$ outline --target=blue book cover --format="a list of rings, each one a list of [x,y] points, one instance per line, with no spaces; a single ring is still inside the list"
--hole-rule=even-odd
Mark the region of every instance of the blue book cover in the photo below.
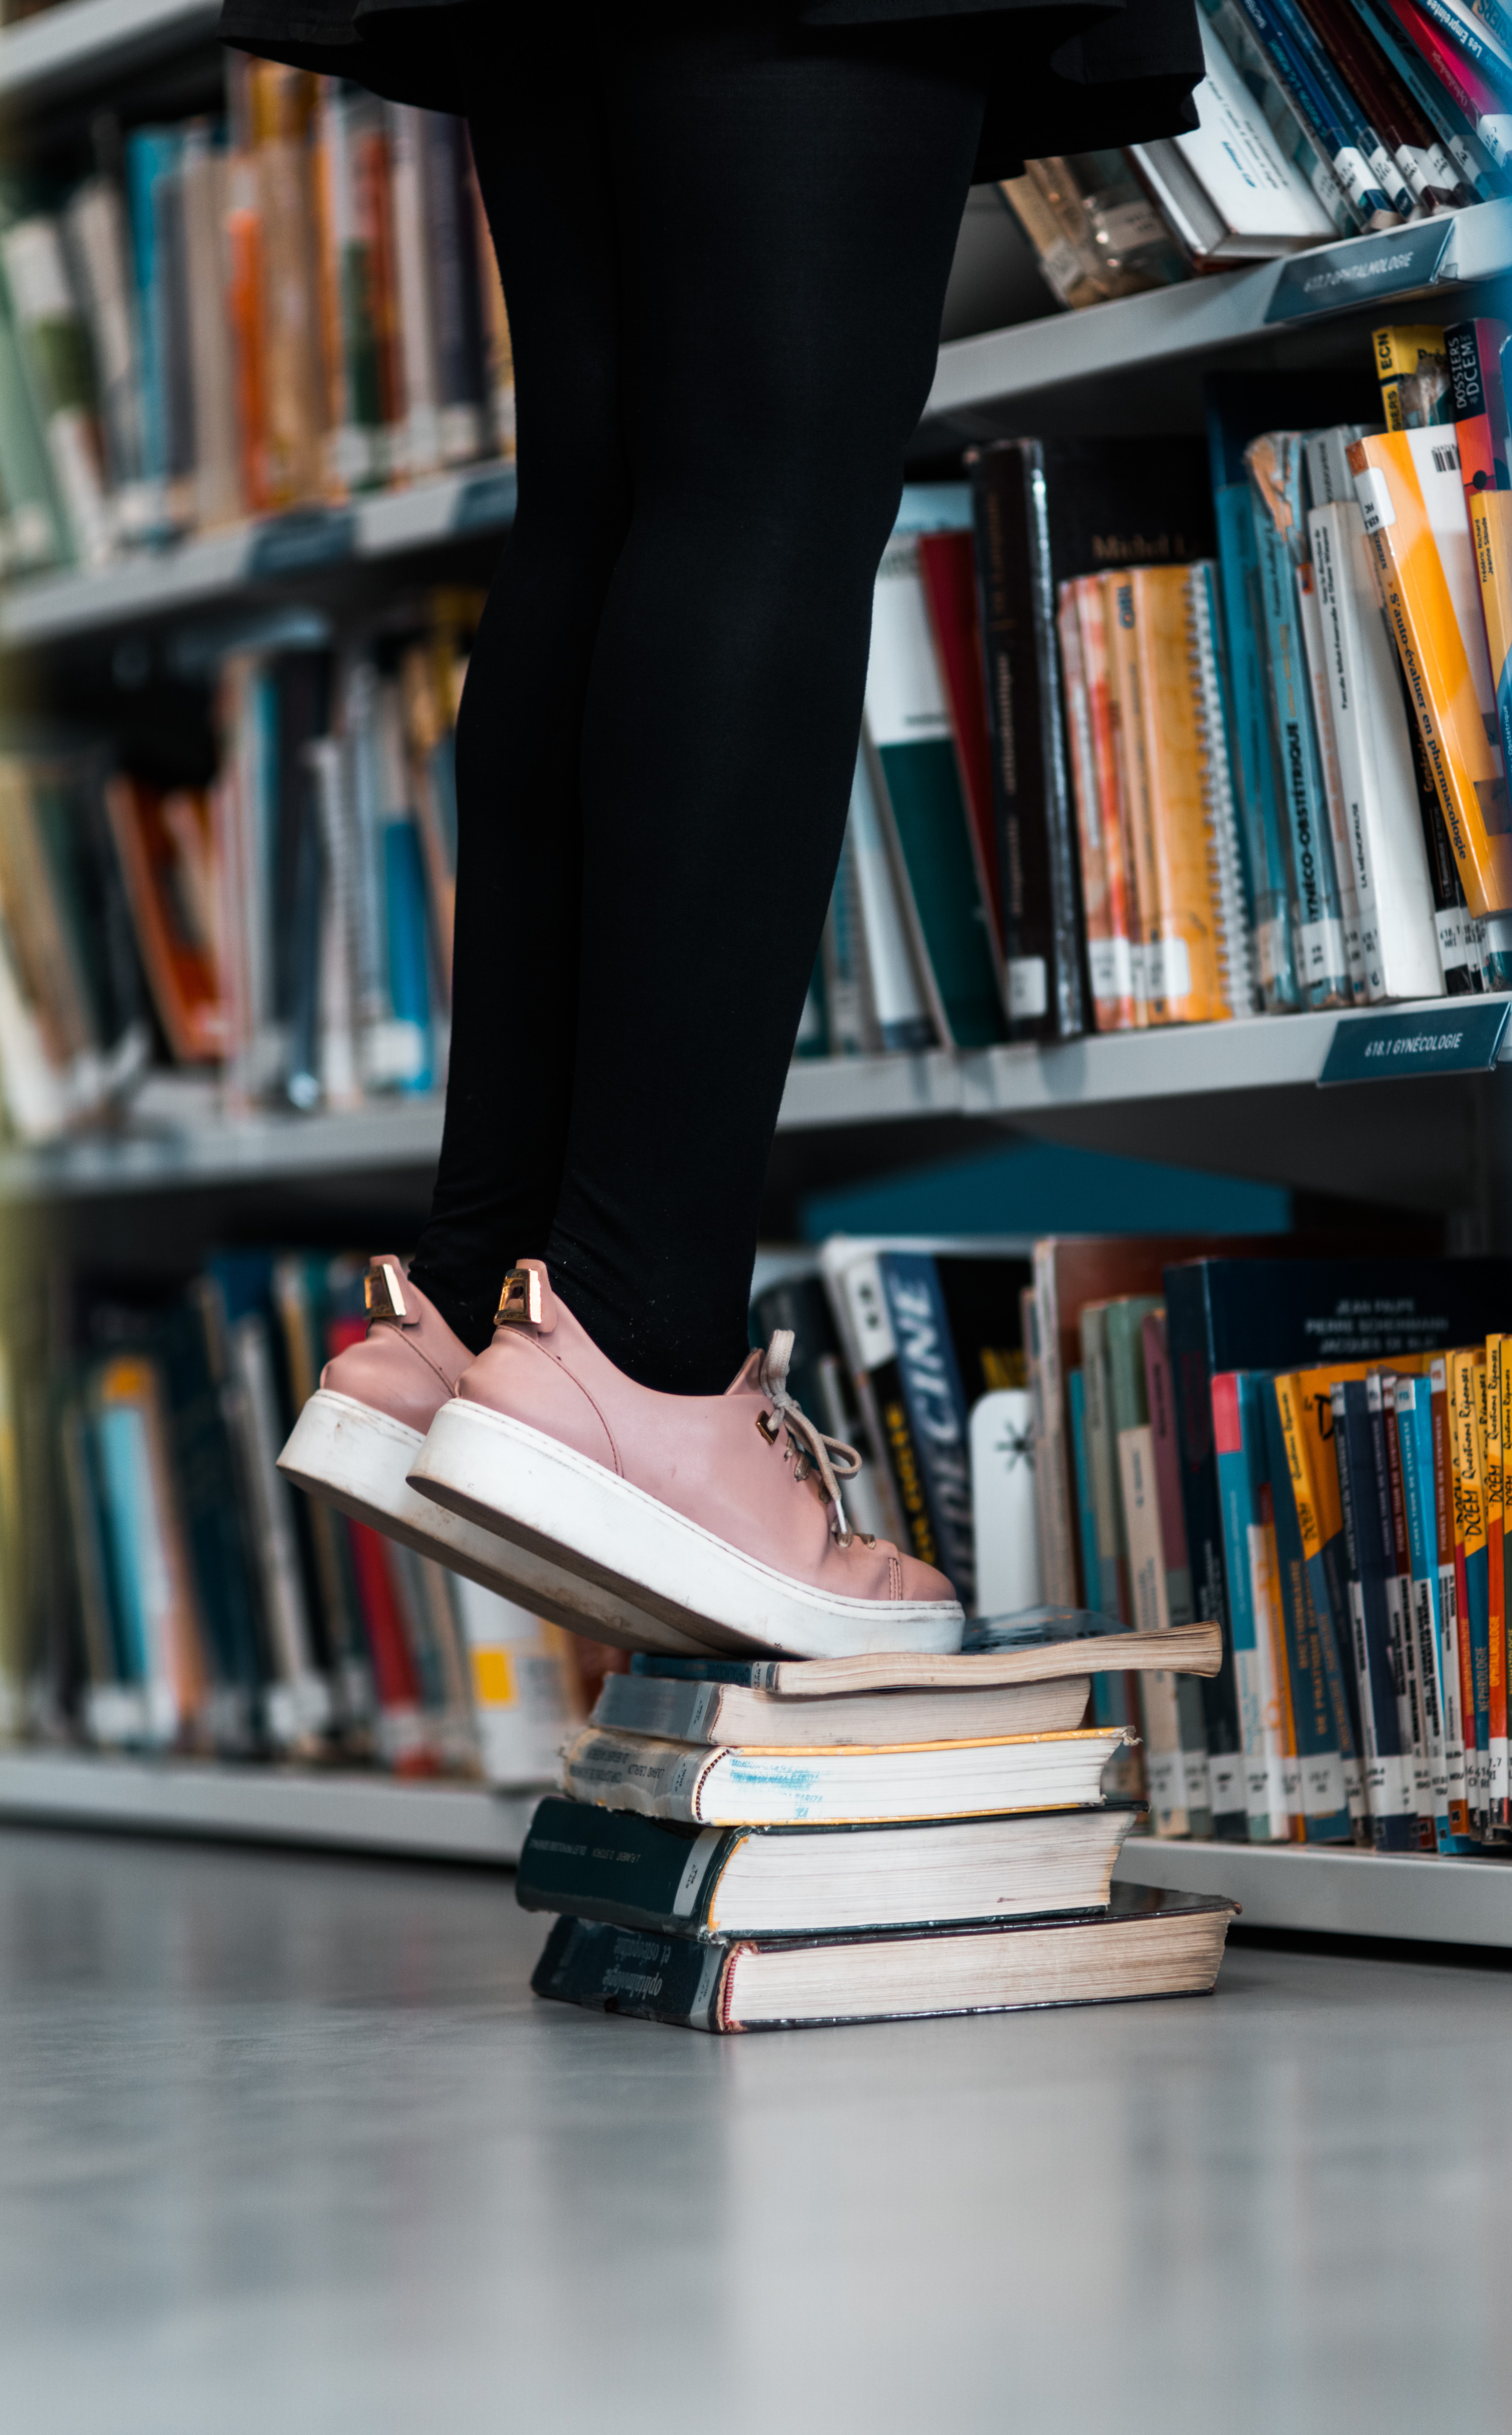
[[[150,1626],[145,1599],[145,1547],[143,1526],[150,1508],[150,1485],[145,1424],[141,1411],[128,1404],[111,1404],[95,1410],[95,1436],[103,1497],[106,1545],[111,1574],[112,1604],[121,1633],[122,1680],[146,1688],[151,1681],[152,1667]]]
[[[1412,1570],[1410,1628],[1430,1777],[1435,1841],[1440,1852],[1454,1848],[1450,1824],[1443,1693],[1440,1673],[1436,1509],[1434,1498],[1431,1406],[1428,1380],[1399,1376],[1396,1382],[1395,1402]]]
[[[931,1255],[886,1251],[879,1255],[879,1268],[893,1327],[900,1383],[921,1471],[939,1566],[947,1575],[963,1603],[970,1606],[975,1596],[968,1410],[937,1268]]]
[[[1229,1637],[1234,1658],[1250,1840],[1285,1840],[1294,1804],[1300,1810],[1299,1787],[1291,1787],[1280,1720],[1279,1687],[1273,1680],[1275,1649],[1261,1644],[1260,1632],[1270,1633],[1270,1617],[1258,1612],[1255,1592],[1258,1555],[1263,1563],[1264,1513],[1261,1495],[1268,1480],[1261,1378],[1243,1372],[1218,1375],[1212,1382],[1213,1435],[1221,1508],[1225,1574],[1229,1587]]]
[[[403,818],[387,820],[383,830],[384,883],[389,993],[395,1021],[410,1028],[423,1045],[422,1057],[400,1086],[408,1091],[426,1091],[432,1086],[433,1072],[430,1055],[430,999],[425,880],[419,839],[412,820]]]
[[[141,346],[143,462],[147,479],[161,484],[168,475],[171,436],[167,355],[169,335],[165,265],[162,250],[163,216],[159,208],[159,188],[179,171],[182,148],[182,131],[172,127],[147,127],[134,130],[126,139],[124,162]]]
[[[1348,1565],[1348,1597],[1356,1678],[1360,1692],[1367,1800],[1375,1846],[1383,1851],[1408,1852],[1420,1848],[1410,1744],[1404,1741],[1393,1659],[1387,1596],[1387,1564],[1376,1480],[1375,1459],[1365,1381],[1350,1380],[1336,1385],[1332,1392],[1337,1457]]]
[[[1336,1710],[1311,1587],[1275,1384],[1270,1382],[1263,1396],[1267,1463],[1274,1510],[1280,1597],[1306,1837],[1309,1841],[1348,1841],[1352,1832]]]
[[[1259,435],[1245,451],[1251,487],[1273,740],[1277,758],[1295,950],[1305,1005],[1313,1009],[1352,1002],[1328,802],[1315,728],[1297,585],[1307,527],[1302,488],[1302,433],[1279,430]]]

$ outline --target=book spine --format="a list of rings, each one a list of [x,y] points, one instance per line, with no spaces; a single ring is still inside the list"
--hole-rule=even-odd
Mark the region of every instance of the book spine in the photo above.
[[[1337,1545],[1330,1546],[1325,1491],[1333,1488],[1328,1501],[1337,1503],[1336,1487],[1322,1478],[1321,1464],[1326,1452],[1331,1461],[1331,1448],[1318,1423],[1316,1392],[1309,1380],[1294,1375],[1276,1379],[1275,1391],[1281,1417],[1307,1592],[1341,1763],[1352,1833],[1357,1840],[1368,1840],[1368,1823],[1350,1651],[1352,1636]]]
[[[1158,1503],[1149,1425],[1120,1429],[1118,1440],[1121,1493],[1134,1627],[1146,1632],[1169,1629],[1164,1554],[1160,1540]],[[1187,1753],[1183,1752],[1175,1677],[1164,1669],[1140,1676],[1138,1690],[1144,1728],[1145,1761],[1154,1831],[1160,1837],[1185,1837],[1197,1830],[1190,1812],[1193,1805],[1207,1811],[1206,1785],[1191,1784],[1198,1802],[1189,1802]]]
[[[1212,1380],[1213,1438],[1222,1508],[1226,1577],[1230,1585],[1231,1641],[1238,1695],[1247,1837],[1258,1841],[1287,1839],[1289,1824],[1281,1765],[1278,1696],[1274,1679],[1274,1650],[1264,1606],[1265,1564],[1253,1397],[1250,1382],[1240,1373],[1225,1373]]]
[[[523,1908],[687,1936],[705,1931],[717,1885],[731,1856],[744,1839],[740,1829],[705,1828],[691,1837],[657,1821],[549,1798],[536,1811],[520,1857],[515,1897]]]
[[[935,1263],[928,1254],[882,1252],[878,1262],[896,1349],[896,1367],[912,1442],[922,1483],[935,1554],[931,1561],[947,1574],[964,1605],[972,1606],[976,1599],[968,1413]]]
[[[1364,1002],[1366,995],[1360,908],[1341,753],[1333,717],[1330,682],[1331,636],[1325,631],[1324,613],[1314,566],[1309,555],[1295,570],[1299,619],[1326,799],[1344,939],[1345,958],[1351,994],[1357,1003]]]
[[[420,137],[435,354],[440,452],[443,465],[467,462],[483,453],[485,391],[476,224],[467,189],[466,132],[461,119],[437,112],[423,112]]]
[[[1389,1373],[1372,1373],[1366,1385],[1376,1461],[1386,1571],[1386,1590],[1403,1746],[1411,1754],[1414,1799],[1418,1823],[1418,1848],[1431,1849],[1434,1841],[1434,1805],[1413,1627],[1411,1561],[1406,1540],[1405,1504],[1395,1407],[1395,1380]]]
[[[1455,1839],[1469,1835],[1463,1693],[1464,1669],[1461,1646],[1464,1620],[1460,1609],[1455,1550],[1455,1522],[1448,1361],[1439,1356],[1430,1365],[1430,1412],[1440,1644],[1439,1671],[1443,1701],[1450,1824]]]
[[[1298,1434],[1282,1381],[1271,1381],[1264,1397],[1269,1478],[1273,1500],[1286,1651],[1298,1753],[1302,1770],[1302,1803],[1308,1841],[1349,1840],[1352,1825],[1334,1707],[1309,1580],[1296,1500],[1301,1473]]]
[[[1503,70],[1488,47],[1468,33],[1453,11],[1431,0],[1419,7],[1415,0],[1386,0],[1396,19],[1469,123],[1477,139],[1502,171],[1512,165],[1512,122],[1505,111],[1501,86]]]
[[[1336,1382],[1330,1393],[1348,1566],[1348,1594],[1366,1772],[1367,1801],[1376,1848],[1390,1851],[1416,1850],[1419,1838],[1410,1754],[1403,1746],[1385,1600],[1384,1572],[1379,1542],[1374,1459],[1364,1382]]]
[[[1476,570],[1504,768],[1512,765],[1512,488],[1508,473],[1508,426],[1503,366],[1509,335],[1505,322],[1476,319],[1449,327],[1444,335],[1454,392],[1455,426],[1468,514],[1474,544]]]
[[[1486,1340],[1486,1402],[1485,1494],[1487,1586],[1487,1654],[1489,1776],[1487,1797],[1488,1822],[1492,1827],[1506,1826],[1512,1812],[1508,1792],[1508,1703],[1506,1664],[1507,1601],[1505,1592],[1504,1542],[1505,1379],[1503,1367],[1503,1338],[1494,1333]]]
[[[1269,1013],[1293,1010],[1301,1004],[1293,954],[1285,862],[1264,680],[1263,621],[1254,515],[1247,482],[1217,485],[1214,495],[1232,732],[1231,764],[1243,822],[1250,883],[1254,964],[1263,1010]]]
[[[530,1981],[532,1992],[541,1996],[674,2025],[718,2031],[734,2027],[722,2017],[721,1997],[725,1977],[736,1949],[686,1939],[655,1937],[595,1922],[565,1918],[557,1921]]]
[[[1478,918],[1496,913],[1512,901],[1512,840],[1505,824],[1505,778],[1495,735],[1494,700],[1483,630],[1464,632],[1424,495],[1419,446],[1444,446],[1433,431],[1370,436],[1353,444],[1347,456],[1423,746],[1468,900]],[[1457,452],[1450,442],[1446,474],[1458,478]],[[1463,532],[1463,505],[1455,511]]]
[[[443,463],[426,184],[423,151],[423,112],[408,104],[388,104],[395,277],[403,402],[403,453],[405,468],[411,479],[436,473]]]
[[[1298,614],[1298,596],[1287,537],[1301,522],[1301,457],[1297,434],[1264,434],[1244,451],[1251,483],[1275,746],[1278,754],[1292,923],[1304,1003],[1313,1009],[1348,1004],[1351,996],[1339,897]]]
[[[1160,865],[1157,843],[1158,810],[1150,747],[1154,705],[1143,698],[1144,661],[1138,631],[1139,596],[1132,572],[1102,576],[1105,625],[1108,637],[1110,695],[1122,799],[1127,810],[1132,891],[1131,914],[1137,927],[1136,989],[1143,1000],[1147,1023],[1168,1021],[1168,993],[1161,948],[1164,912],[1160,893]]]
[[[1086,1027],[1075,924],[1074,853],[1062,736],[1042,460],[1034,441],[1012,441],[977,452],[970,460],[980,600],[1002,904],[1002,929],[1010,1038],[1048,1040],[1074,1036]]]
[[[1224,1010],[1236,1018],[1258,1010],[1260,1000],[1250,950],[1251,928],[1243,881],[1243,859],[1223,699],[1215,565],[1200,561],[1190,569],[1186,579],[1190,661],[1194,693],[1193,710],[1207,839],[1209,899],[1217,919],[1216,951]]]
[[[1412,1571],[1411,1621],[1432,1800],[1434,1844],[1441,1853],[1451,1849],[1448,1760],[1439,1667],[1439,1623],[1437,1606],[1436,1521],[1430,1503],[1433,1483],[1431,1414],[1427,1381],[1400,1377],[1395,1390],[1399,1442]]]
[[[1081,1604],[1070,1516],[1067,1510],[1067,1447],[1058,1346],[1049,1347],[1041,1303],[1040,1264],[1036,1246],[1035,1285],[1024,1294],[1026,1347],[1034,1428],[1035,1503],[1039,1535],[1042,1589],[1048,1601],[1059,1604]]]
[[[1067,1387],[1077,1505],[1079,1549],[1083,1573],[1087,1582],[1095,1585],[1099,1577],[1097,1532],[1086,1440],[1084,1380],[1080,1367],[1069,1373]],[[1077,1601],[1086,1604],[1093,1594],[1090,1589]]]

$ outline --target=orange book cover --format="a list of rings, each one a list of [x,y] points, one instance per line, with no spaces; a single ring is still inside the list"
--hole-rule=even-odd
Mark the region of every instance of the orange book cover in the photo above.
[[[228,1030],[221,981],[215,825],[210,799],[202,790],[162,790],[117,773],[105,789],[108,816],[149,991],[171,1052],[179,1062],[200,1062],[224,1055]]]
[[[322,496],[322,446],[325,411],[317,231],[311,130],[317,79],[302,71],[258,60],[252,77],[252,112],[261,231],[261,332],[269,491],[275,509],[317,501]]]
[[[1193,671],[1187,566],[1160,566],[1132,569],[1125,580],[1134,597],[1133,643],[1138,663],[1138,714],[1142,735],[1142,819],[1149,830],[1141,865],[1141,897],[1146,862],[1152,872],[1156,916],[1142,918],[1152,1005],[1173,1022],[1226,1020],[1233,1011],[1227,995],[1223,908],[1214,881],[1202,708]]]
[[[1162,993],[1156,988],[1151,950],[1159,934],[1157,866],[1154,847],[1154,818],[1141,693],[1142,668],[1136,630],[1137,596],[1130,572],[1100,576],[1107,652],[1108,697],[1120,796],[1125,809],[1131,883],[1131,939],[1135,958],[1135,989],[1143,1005],[1147,1024],[1163,1024],[1170,1019]]]
[[[1512,843],[1505,776],[1496,737],[1495,703],[1471,540],[1454,446],[1445,444],[1442,427],[1371,436],[1353,444],[1348,454],[1368,538],[1424,751],[1471,912],[1481,918],[1512,907]],[[1434,463],[1434,445],[1446,463]]]
[[[1142,963],[1136,952],[1138,920],[1128,805],[1122,786],[1110,679],[1108,632],[1102,581],[1094,576],[1073,579],[1077,619],[1087,685],[1094,776],[1108,897],[1110,934],[1116,946],[1117,1006],[1128,1008],[1127,1028],[1142,1028],[1148,1020],[1142,984]]]
[[[1067,716],[1087,956],[1095,1026],[1102,1031],[1133,1028],[1134,1013],[1129,939],[1126,926],[1120,932],[1119,916],[1122,909],[1121,867],[1118,868],[1119,889],[1115,897],[1115,867],[1104,818],[1091,675],[1080,614],[1081,578],[1061,585],[1057,623]],[[1104,724],[1107,723],[1107,682],[1100,596],[1095,619]]]

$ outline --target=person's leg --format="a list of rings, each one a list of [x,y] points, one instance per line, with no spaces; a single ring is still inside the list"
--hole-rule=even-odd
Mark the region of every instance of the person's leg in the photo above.
[[[605,137],[593,70],[574,32],[514,35],[504,54],[483,11],[439,11],[438,40],[453,39],[482,97],[470,121],[477,166],[505,283],[515,358],[520,455],[519,508],[472,652],[457,735],[458,873],[451,1054],[444,1134],[432,1208],[411,1268],[416,1282],[473,1351],[487,1343],[503,1272],[513,1257],[547,1238],[565,1155],[577,1019],[582,856],[579,765],[582,707],[602,599],[628,525],[630,490],[619,430],[617,270]]]
[[[898,47],[837,36],[826,49],[762,13],[693,8],[598,13],[625,315],[622,423],[634,484],[634,513],[599,626],[583,733],[584,883],[575,1076],[565,1176],[545,1253],[553,1282],[609,1358],[643,1384],[684,1393],[720,1390],[741,1361],[760,1193],[787,1067],[838,858],[860,720],[875,572],[898,503],[903,453],[930,385],[946,284],[982,120],[982,93],[970,78],[910,64]]]

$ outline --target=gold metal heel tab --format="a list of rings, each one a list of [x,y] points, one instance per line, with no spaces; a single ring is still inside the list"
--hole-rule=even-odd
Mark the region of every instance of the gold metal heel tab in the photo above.
[[[495,1325],[540,1325],[543,1314],[541,1279],[534,1269],[514,1269],[506,1274],[495,1318]]]
[[[392,1261],[375,1261],[369,1266],[364,1280],[365,1307],[370,1321],[396,1321],[402,1323],[409,1317],[401,1272]]]

